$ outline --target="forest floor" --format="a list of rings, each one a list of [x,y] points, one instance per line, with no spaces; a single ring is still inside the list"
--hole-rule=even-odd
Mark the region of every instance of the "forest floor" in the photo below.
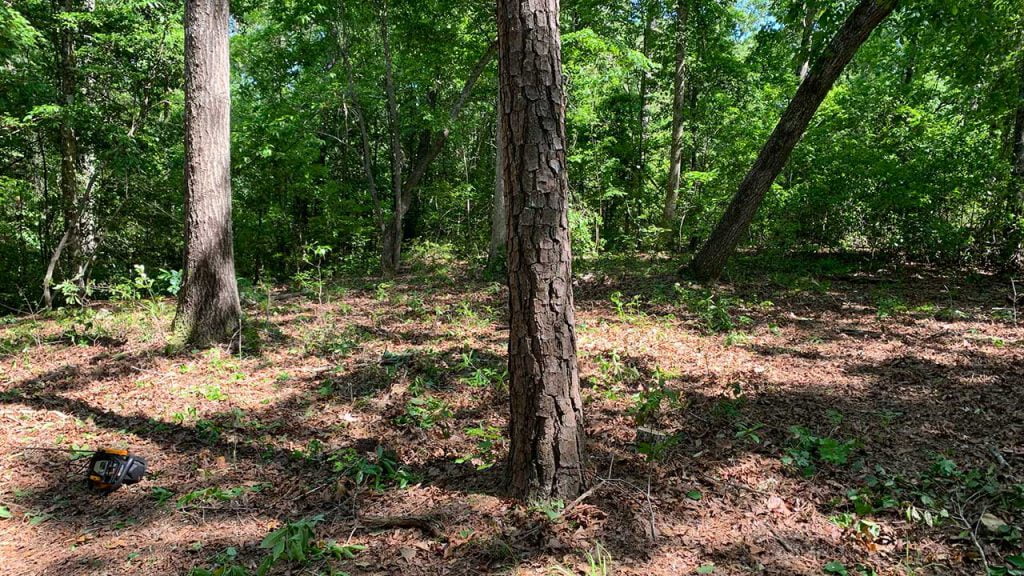
[[[506,417],[504,288],[467,277],[465,265],[429,261],[389,283],[371,279],[332,281],[318,299],[318,286],[246,292],[247,327],[240,357],[220,350],[176,351],[167,345],[174,302],[166,299],[94,303],[84,312],[0,318],[0,571],[7,575],[186,574],[195,567],[246,575],[266,560],[272,574],[777,574],[922,575],[1023,573],[1021,530],[1024,526],[1024,330],[1017,324],[1011,282],[979,274],[941,273],[926,267],[876,267],[839,258],[750,262],[748,274],[708,289],[678,281],[666,259],[579,261],[576,286],[579,349],[592,489],[579,501],[518,505],[502,494]],[[151,473],[140,483],[101,498],[87,490],[70,455],[29,447],[101,447],[127,448],[147,459]]]

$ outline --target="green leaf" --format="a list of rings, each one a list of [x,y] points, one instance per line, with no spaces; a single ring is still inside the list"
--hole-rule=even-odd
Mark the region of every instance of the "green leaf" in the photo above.
[[[844,564],[840,562],[834,561],[825,565],[823,569],[825,573],[838,575],[841,576],[848,576],[848,571]]]
[[[12,514],[10,510],[5,506],[0,506],[0,519],[8,519],[12,517]]]
[[[715,569],[715,563],[711,563],[707,564],[701,566],[696,569],[696,574],[712,574]]]
[[[702,498],[702,493],[697,490],[691,490],[686,493],[686,496],[690,499],[696,501],[700,501]]]

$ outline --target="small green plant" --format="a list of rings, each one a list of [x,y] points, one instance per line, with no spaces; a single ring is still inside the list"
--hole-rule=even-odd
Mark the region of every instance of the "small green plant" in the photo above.
[[[390,485],[402,489],[415,482],[415,476],[403,467],[392,452],[385,451],[383,447],[378,446],[372,460],[360,455],[350,448],[335,452],[328,459],[334,472],[350,479],[357,486],[365,485],[375,490],[380,490]]]
[[[584,576],[606,576],[611,574],[612,562],[612,557],[601,543],[597,543],[593,549],[585,554],[587,564],[583,571]],[[568,576],[576,576],[578,572],[560,565],[556,565],[548,570],[549,575]]]
[[[633,317],[642,315],[641,307],[642,305],[641,296],[635,295],[630,298],[625,297],[621,291],[616,291],[611,294],[609,298],[620,320],[626,320]]]
[[[65,304],[69,306],[80,307],[86,303],[93,292],[94,286],[91,281],[81,282],[81,276],[70,279],[60,282],[53,287],[63,298]]]
[[[397,424],[405,426],[413,426],[425,429],[432,429],[438,424],[450,419],[453,415],[449,404],[442,399],[432,396],[414,396],[407,402],[404,414],[395,419]]]
[[[859,442],[855,440],[840,440],[830,437],[818,437],[804,427],[794,426],[789,429],[792,437],[792,443],[782,458],[783,463],[797,468],[804,476],[809,477],[814,475],[817,470],[817,464],[824,463],[835,466],[841,466],[847,464],[854,450],[859,446]]]
[[[310,244],[303,247],[302,262],[313,268],[297,272],[293,277],[294,283],[304,292],[317,297],[318,303],[322,305],[324,301],[325,276],[324,261],[332,249],[330,246],[318,244]]]
[[[263,576],[279,561],[284,560],[301,565],[306,564],[310,559],[319,555],[321,551],[316,547],[314,529],[317,524],[323,520],[323,515],[318,515],[311,518],[301,520],[287,524],[267,535],[259,546],[263,549],[269,551],[257,570],[257,576]]]
[[[190,492],[179,497],[176,501],[178,508],[184,509],[197,506],[208,505],[218,502],[225,502],[234,500],[239,498],[246,494],[260,492],[265,486],[258,484],[253,486],[239,486],[230,488],[210,487]]]
[[[237,550],[232,547],[217,555],[214,559],[212,568],[194,568],[189,572],[189,576],[251,576],[250,571],[237,563]]]
[[[749,343],[753,338],[746,332],[735,330],[731,330],[723,339],[723,345],[727,347],[738,346]]]
[[[757,445],[761,443],[762,440],[759,431],[764,427],[764,423],[744,424],[746,423],[737,422],[736,426],[737,430],[735,434],[736,438],[748,443]]]
[[[498,427],[483,425],[466,429],[465,433],[476,441],[475,449],[470,455],[456,459],[457,464],[469,462],[476,465],[477,470],[484,470],[493,466],[498,461],[495,452],[495,448],[504,442],[504,435]]]
[[[170,500],[174,496],[174,492],[166,488],[157,486],[151,489],[150,494],[152,498],[158,506],[163,504]]]
[[[195,427],[198,438],[202,441],[208,444],[214,444],[219,440],[221,433],[221,428],[216,422],[204,419],[200,419],[196,421]]]
[[[222,401],[228,399],[228,395],[222,391],[219,385],[215,384],[208,384],[196,389],[195,391],[197,395],[209,401]]]
[[[876,301],[876,317],[880,320],[894,317],[906,313],[909,307],[899,297],[890,295],[882,295]]]
[[[387,301],[390,297],[394,284],[393,282],[382,282],[377,284],[374,291],[374,297],[379,302]]]
[[[529,510],[541,513],[551,522],[556,522],[561,519],[562,513],[565,507],[565,502],[559,498],[554,500],[539,500],[530,503],[528,507]]]
[[[700,326],[705,332],[712,333],[728,332],[736,328],[736,323],[732,317],[731,310],[737,303],[731,298],[715,294],[712,290],[695,286],[684,286],[677,283],[674,287],[677,297],[697,319]]]
[[[629,410],[637,426],[646,426],[656,422],[661,415],[663,402],[670,409],[679,409],[683,407],[679,392],[668,387],[667,383],[669,376],[659,369],[655,371],[653,384],[646,386],[638,393],[633,396],[633,405]]]
[[[177,296],[182,285],[183,279],[183,274],[181,270],[170,270],[161,268],[156,278],[165,285],[164,290],[166,293],[172,296]]]

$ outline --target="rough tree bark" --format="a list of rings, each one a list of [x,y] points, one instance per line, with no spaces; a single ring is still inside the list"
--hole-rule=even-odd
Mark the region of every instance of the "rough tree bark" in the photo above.
[[[813,116],[843,70],[873,31],[897,6],[899,0],[861,0],[817,60],[779,120],[778,124],[764,145],[750,170],[742,181],[736,194],[708,240],[695,257],[690,267],[693,275],[702,280],[714,279],[720,276],[728,259],[751,223],[765,195],[785,165],[794,148],[803,135]]]
[[[498,0],[499,70],[504,138],[503,176],[508,200],[508,249],[510,321],[509,352],[510,394],[510,420],[509,491],[514,497],[526,500],[576,497],[583,488],[584,437],[582,407],[579,389],[571,268],[566,167],[565,113],[559,23],[559,0]]]
[[[502,110],[499,93],[497,107],[496,105],[497,120],[495,140],[496,144],[495,177],[491,216],[491,232],[488,250],[488,260],[487,269],[492,272],[503,274],[507,272],[506,257],[508,231],[507,226],[507,201],[505,191],[503,174],[504,152],[504,143],[502,127]]]
[[[685,112],[687,104],[687,86],[688,74],[687,61],[688,39],[688,22],[690,10],[690,0],[677,0],[675,72],[673,82],[673,113],[671,133],[669,161],[669,171],[662,217],[662,223],[665,228],[672,229],[675,223],[681,177],[684,148],[684,134]]]
[[[185,11],[185,245],[183,282],[179,296],[174,328],[184,341],[196,347],[231,341],[236,335],[240,338],[241,309],[234,268],[231,201],[230,160],[230,100],[228,26],[229,11],[228,0],[186,0]]]

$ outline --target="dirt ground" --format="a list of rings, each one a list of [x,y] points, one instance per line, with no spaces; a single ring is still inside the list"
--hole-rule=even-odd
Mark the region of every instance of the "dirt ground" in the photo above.
[[[925,267],[852,268],[830,259],[801,266],[801,273],[761,270],[708,290],[677,280],[670,261],[637,259],[578,264],[576,298],[592,489],[576,502],[515,504],[502,496],[503,427],[506,423],[504,290],[448,262],[425,267],[386,283],[371,279],[338,281],[319,291],[282,287],[248,291],[242,355],[219,351],[178,351],[167,345],[174,302],[166,299],[93,303],[88,312],[0,318],[0,572],[7,575],[187,574],[194,567],[256,567],[271,551],[259,546],[268,533],[305,518],[316,521],[306,564],[280,559],[271,574],[754,574],[947,575],[1014,574],[1024,523],[1024,329],[1017,325],[1011,281],[977,274],[940,273]],[[84,487],[71,455],[28,448],[93,448],[122,447],[147,458],[151,474],[103,499]],[[315,553],[344,546],[347,553]]]

